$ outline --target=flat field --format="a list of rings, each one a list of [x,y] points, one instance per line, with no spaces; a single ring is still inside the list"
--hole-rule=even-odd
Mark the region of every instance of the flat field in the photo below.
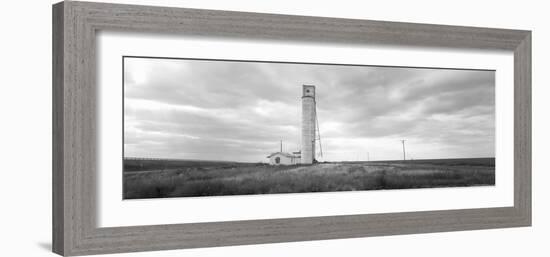
[[[495,158],[473,158],[471,159],[443,159],[400,161],[342,162],[326,162],[310,165],[274,166],[258,163],[215,162],[207,161],[161,160],[124,160],[123,184],[124,199],[212,196],[287,193],[347,191],[447,187],[486,186],[495,184]]]

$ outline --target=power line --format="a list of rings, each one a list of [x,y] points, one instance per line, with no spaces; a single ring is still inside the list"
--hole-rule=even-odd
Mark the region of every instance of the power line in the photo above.
[[[403,153],[403,160],[406,160],[405,147],[405,140],[403,139],[399,141],[403,142],[402,143]]]

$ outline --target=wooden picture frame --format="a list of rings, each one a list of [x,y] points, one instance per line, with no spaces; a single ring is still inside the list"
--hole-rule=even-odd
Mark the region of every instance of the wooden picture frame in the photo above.
[[[221,11],[66,1],[53,5],[53,251],[61,255],[80,255],[251,244],[437,232],[527,226],[531,225],[531,31],[405,23]],[[359,44],[374,44],[514,51],[514,206],[509,207],[334,216],[180,224],[121,227],[97,227],[96,184],[96,72],[96,32],[100,30],[126,31],[216,36],[249,39],[289,40],[308,42],[321,42]]]

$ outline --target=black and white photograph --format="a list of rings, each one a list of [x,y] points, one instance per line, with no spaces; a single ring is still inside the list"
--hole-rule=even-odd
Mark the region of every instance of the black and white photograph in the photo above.
[[[209,0],[193,1],[171,0],[29,0],[4,2],[2,16],[2,127],[2,204],[0,257],[104,256],[110,257],[313,257],[355,256],[406,257],[549,256],[550,214],[550,162],[548,158],[550,138],[550,32],[548,8],[544,1],[419,1]]]
[[[124,199],[270,194],[482,186],[495,186],[495,71],[444,68],[373,66],[341,64],[293,63],[257,61],[220,60],[124,56],[123,61],[123,189]]]

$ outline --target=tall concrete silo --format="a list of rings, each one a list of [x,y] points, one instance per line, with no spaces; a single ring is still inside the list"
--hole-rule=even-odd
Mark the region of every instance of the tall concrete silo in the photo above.
[[[303,85],[302,106],[302,124],[301,147],[301,164],[312,164],[315,158],[315,142],[316,120],[316,111],[315,90],[315,86],[311,85]]]

